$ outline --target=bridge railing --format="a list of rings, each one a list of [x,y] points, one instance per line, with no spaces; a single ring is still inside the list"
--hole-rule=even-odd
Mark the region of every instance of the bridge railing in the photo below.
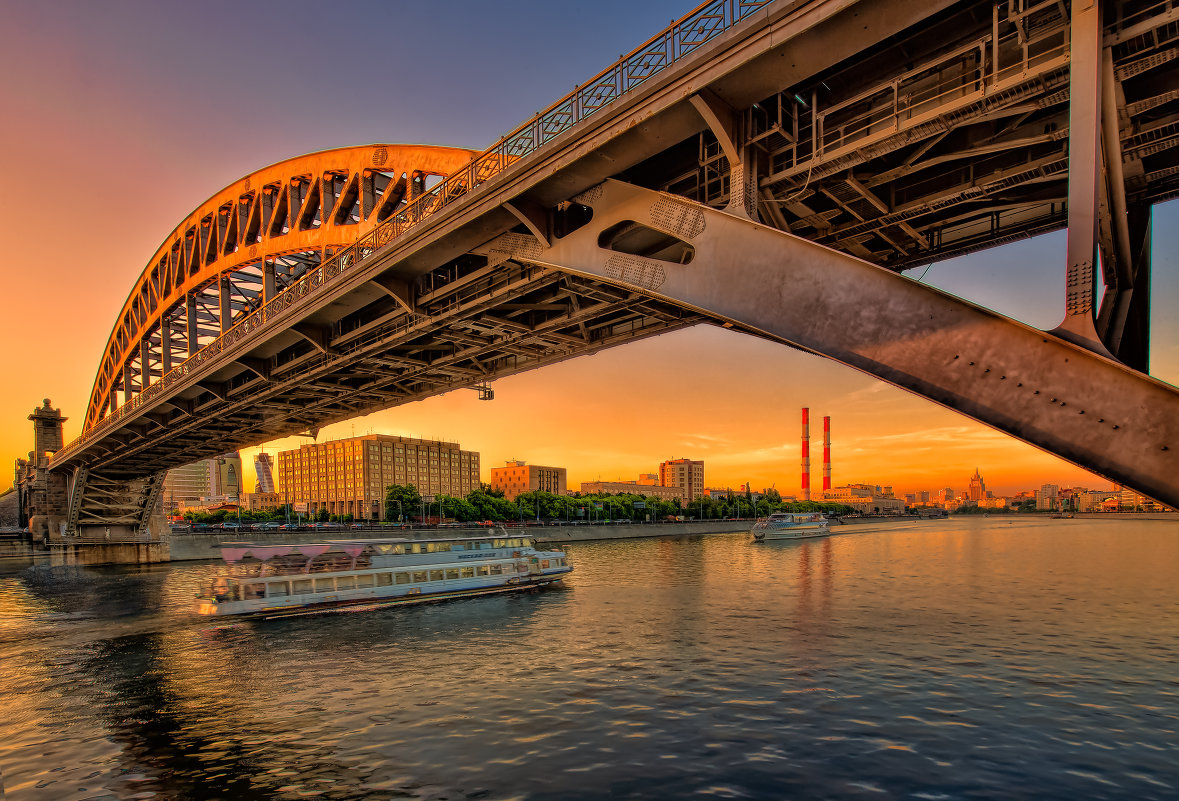
[[[333,255],[156,381],[143,388],[139,394],[91,426],[59,452],[64,455],[102,433],[124,417],[129,416],[229,348],[280,317],[298,301],[314,293],[420,223],[496,177],[515,164],[637,88],[644,83],[776,0],[710,0],[697,8],[500,139],[496,144],[479,154],[464,169],[449,176],[353,244]]]

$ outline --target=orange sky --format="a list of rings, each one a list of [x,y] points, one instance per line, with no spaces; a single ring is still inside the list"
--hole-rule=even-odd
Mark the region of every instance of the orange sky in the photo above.
[[[292,59],[272,75],[257,56],[257,43],[284,25],[282,41],[314,43],[322,11],[315,4],[295,2],[281,19],[250,6],[232,32],[216,25],[219,48],[175,32],[214,24],[191,8],[143,3],[34,5],[0,0],[0,9],[17,35],[0,54],[0,166],[9,186],[0,196],[0,332],[7,391],[0,393],[0,452],[14,459],[31,449],[30,410],[46,396],[68,416],[67,439],[78,433],[99,359],[116,314],[149,257],[180,219],[218,189],[260,166],[313,150],[378,141],[422,141],[481,148],[688,8],[679,2],[653,2],[629,30],[609,28],[586,10],[561,5],[531,12],[525,25],[454,16],[447,20],[473,57],[425,75],[414,67],[434,52],[429,37],[401,37],[378,71],[352,54],[326,72],[315,59]],[[324,429],[320,439],[372,432],[452,440],[481,453],[484,472],[510,458],[567,467],[572,488],[585,479],[631,480],[669,458],[704,459],[708,486],[774,485],[787,495],[799,492],[799,407],[811,407],[813,487],[821,481],[821,417],[833,416],[834,483],[892,484],[898,490],[963,488],[977,466],[993,491],[1011,493],[1047,482],[1105,487],[1109,483],[952,412],[831,362],[724,330],[700,328],[666,335],[493,383],[496,400],[482,403],[466,390]],[[1040,327],[1052,328],[1063,316],[1064,238],[1057,234],[933,266],[924,280]],[[1169,312],[1179,294],[1179,203],[1156,209],[1152,374],[1179,384],[1179,324]],[[557,25],[577,24],[595,45],[571,54],[554,34]],[[254,79],[284,77],[264,90],[242,79],[237,64],[254,64]],[[415,74],[413,82],[364,83],[395,74]],[[333,81],[341,74],[361,75],[345,93]],[[616,12],[639,13],[632,4],[610,1]],[[429,9],[396,11],[428,20]],[[318,103],[333,96],[331,113]],[[373,15],[395,13],[375,4]]]

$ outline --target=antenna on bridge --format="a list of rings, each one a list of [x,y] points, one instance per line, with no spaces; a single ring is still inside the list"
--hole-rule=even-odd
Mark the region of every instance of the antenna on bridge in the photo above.
[[[466,388],[478,391],[478,400],[485,401],[489,401],[494,399],[494,390],[484,383],[468,387]]]

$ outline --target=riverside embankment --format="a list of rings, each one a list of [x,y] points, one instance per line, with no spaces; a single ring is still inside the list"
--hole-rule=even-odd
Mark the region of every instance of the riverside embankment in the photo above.
[[[217,547],[221,542],[244,541],[267,545],[286,545],[338,539],[358,540],[397,537],[416,539],[429,539],[441,536],[480,536],[486,529],[423,528],[388,530],[354,530],[319,532],[311,531],[259,531],[194,533],[176,532],[170,536],[170,561],[189,561],[221,558]],[[728,521],[694,521],[648,524],[594,524],[516,527],[506,529],[509,536],[529,536],[542,543],[555,543],[652,537],[674,537],[706,534],[748,532],[752,524],[749,520]]]

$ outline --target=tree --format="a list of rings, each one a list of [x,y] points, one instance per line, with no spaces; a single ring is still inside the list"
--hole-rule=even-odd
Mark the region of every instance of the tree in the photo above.
[[[319,522],[329,522],[331,516],[326,506],[319,508],[316,513],[316,520]]]
[[[385,520],[397,520],[399,515],[410,516],[421,507],[422,497],[415,485],[408,485],[392,484],[387,487],[385,501]]]

